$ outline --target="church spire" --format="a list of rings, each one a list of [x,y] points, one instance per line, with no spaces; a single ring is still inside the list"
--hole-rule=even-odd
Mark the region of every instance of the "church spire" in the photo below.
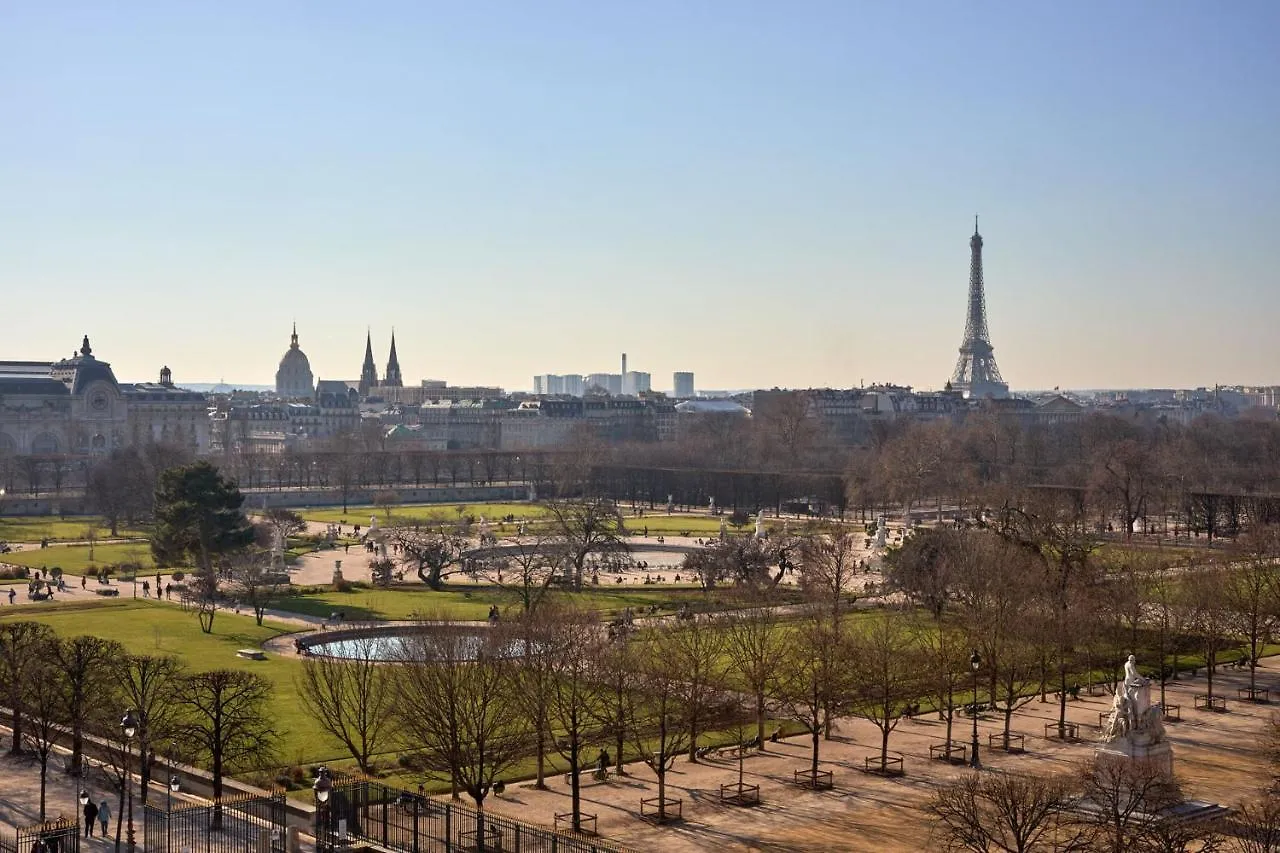
[[[365,397],[379,384],[372,351],[371,333],[367,331],[366,348],[359,384],[359,393],[361,397]]]
[[[291,339],[291,349],[299,349],[298,335],[296,329],[296,321],[294,321],[293,324]]]
[[[395,340],[394,329],[392,329],[389,358],[384,378],[383,385],[391,387],[402,387],[403,383],[397,355]]]

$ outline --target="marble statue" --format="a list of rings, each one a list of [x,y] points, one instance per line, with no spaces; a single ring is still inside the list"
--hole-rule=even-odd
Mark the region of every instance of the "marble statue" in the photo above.
[[[1124,678],[1115,691],[1110,715],[1103,726],[1096,755],[1101,758],[1155,761],[1168,772],[1172,772],[1172,756],[1169,743],[1165,736],[1162,706],[1151,702],[1151,680],[1141,675],[1134,656],[1130,654],[1124,666]]]
[[[716,505],[714,497],[709,497],[709,510],[710,514],[714,515],[716,511]]]
[[[765,538],[764,510],[760,510],[757,515],[755,525],[755,538],[760,539]]]
[[[875,540],[875,547],[879,549],[885,548],[887,543],[887,519],[885,515],[880,515],[877,521]]]
[[[719,536],[720,540],[723,541],[727,538],[727,523],[723,518],[720,523]]]
[[[674,506],[673,495],[669,494],[667,500],[667,514],[674,514]]]

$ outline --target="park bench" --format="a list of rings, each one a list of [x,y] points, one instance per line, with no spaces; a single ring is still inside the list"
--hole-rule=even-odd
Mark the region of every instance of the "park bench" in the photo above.
[[[654,797],[650,798],[641,798],[640,805],[642,818],[655,821],[666,822],[682,820],[682,800],[677,798],[665,798]]]
[[[579,812],[579,833],[594,836],[598,834],[597,829],[597,815],[593,813]],[[573,831],[573,812],[555,813],[554,818],[554,828],[558,831]]]
[[[96,595],[110,597],[118,597],[120,593],[119,587],[103,587],[95,590]]]
[[[960,741],[953,740],[936,743],[930,746],[930,759],[952,763],[965,763],[968,745]]]
[[[580,785],[585,784],[600,783],[607,782],[609,775],[609,769],[602,770],[596,767],[580,767],[577,772]],[[566,785],[572,785],[573,777],[573,771],[564,772],[564,781]]]
[[[1180,708],[1182,707],[1178,704],[1166,704],[1162,706],[1163,721],[1170,722],[1181,721]]]
[[[1195,708],[1198,710],[1206,710],[1220,713],[1227,711],[1225,698],[1219,696],[1213,696],[1211,697],[1206,694],[1196,694],[1194,698]]]
[[[990,703],[985,702],[971,703],[964,704],[963,713],[966,716],[972,717],[985,711],[990,710]]]
[[[1001,750],[1011,754],[1025,752],[1025,739],[1024,735],[1017,733],[1009,733],[1007,740],[1007,746],[1005,736],[1002,732],[988,733],[988,743],[989,749],[996,750]]]

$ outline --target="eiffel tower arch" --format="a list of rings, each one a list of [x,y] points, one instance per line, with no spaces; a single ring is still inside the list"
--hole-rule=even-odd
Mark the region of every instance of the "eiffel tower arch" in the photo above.
[[[994,352],[989,336],[985,302],[982,262],[983,239],[978,231],[977,217],[975,215],[975,231],[970,241],[971,257],[967,317],[963,341],[959,351],[959,357],[950,384],[951,388],[972,399],[993,398],[1000,399],[1008,396],[1008,386],[1003,380],[994,357]]]

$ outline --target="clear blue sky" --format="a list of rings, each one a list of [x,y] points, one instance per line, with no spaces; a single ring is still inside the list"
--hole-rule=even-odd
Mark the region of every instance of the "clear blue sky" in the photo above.
[[[0,358],[52,358],[69,354],[85,331],[123,379],[149,378],[167,363],[179,381],[271,382],[294,318],[317,375],[354,379],[370,325],[381,371],[393,324],[406,381],[435,378],[529,388],[533,372],[615,371],[620,351],[666,389],[672,370],[696,370],[699,387],[844,386],[882,380],[939,388],[951,373],[963,328],[972,214],[982,214],[990,327],[1003,375],[1016,388],[1280,383],[1280,164],[1280,2],[1249,2],[629,2],[56,2],[0,4]]]

